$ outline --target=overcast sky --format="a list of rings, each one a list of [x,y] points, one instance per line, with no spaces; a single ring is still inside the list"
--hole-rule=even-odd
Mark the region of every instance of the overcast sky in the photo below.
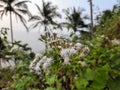
[[[30,46],[35,50],[33,51],[37,51],[37,52],[42,49],[44,49],[40,47],[42,46],[43,48],[43,44],[42,44],[38,41],[38,38],[40,33],[36,30],[35,29],[32,31],[31,31],[28,33],[25,32],[25,28],[23,27],[21,23],[15,21],[15,19],[13,16],[14,21],[13,19],[14,37],[14,39],[17,40],[21,40],[25,42],[30,44]],[[46,1],[50,1],[54,4],[52,5],[57,5],[60,13],[63,10],[61,9],[66,9],[72,7],[81,7],[85,9],[86,9],[85,14],[88,14],[89,16],[89,5],[88,0],[44,0]],[[112,9],[113,5],[115,5],[117,2],[117,0],[93,0],[94,8],[94,14],[98,13],[96,14],[98,14],[99,11],[102,11],[108,9]],[[29,4],[29,8],[32,13],[35,14],[38,12],[36,7],[34,6],[34,2],[35,3],[39,5],[40,7],[41,5],[41,1],[43,0],[31,0],[33,3],[31,4]],[[3,20],[1,21],[0,22],[0,28],[3,27],[9,27],[9,17],[4,16]],[[10,39],[10,34],[9,37]],[[37,32],[34,32],[35,31]]]

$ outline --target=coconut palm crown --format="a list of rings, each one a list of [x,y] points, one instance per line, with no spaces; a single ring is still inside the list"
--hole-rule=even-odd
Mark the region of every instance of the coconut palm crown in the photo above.
[[[80,8],[78,8],[78,11],[75,7],[71,9],[64,10],[66,16],[66,20],[69,22],[65,22],[64,25],[67,25],[68,29],[72,28],[74,31],[75,32],[79,30],[77,29],[83,28],[88,26],[85,24],[83,19],[87,18],[86,17],[86,16],[83,18],[81,17],[82,13],[83,10],[80,10]]]
[[[36,21],[36,23],[32,24],[31,27],[34,28],[38,26],[42,26],[41,25],[45,26],[48,25],[46,26],[51,25],[58,25],[53,19],[53,18],[60,17],[62,16],[57,12],[56,11],[57,7],[52,5],[52,3],[51,2],[47,2],[47,3],[43,1],[42,2],[42,8],[40,8],[37,4],[36,6],[39,11],[39,15],[35,15],[30,18],[29,21]]]

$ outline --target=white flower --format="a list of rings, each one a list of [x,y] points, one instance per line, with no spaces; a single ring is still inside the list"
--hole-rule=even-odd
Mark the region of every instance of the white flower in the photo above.
[[[73,48],[72,47],[69,51],[69,55],[76,54],[77,52],[78,51]]]
[[[85,67],[87,65],[85,61],[81,61],[77,62],[80,63],[82,67]]]
[[[62,46],[58,46],[58,49],[62,49]]]
[[[35,68],[36,71],[40,69],[40,66],[42,66],[42,64],[46,62],[47,58],[45,55],[36,65],[36,70]]]
[[[73,48],[65,48],[67,49],[62,49],[60,55],[63,57],[69,56],[77,53],[77,51]]]
[[[42,62],[40,63],[45,63],[47,59],[47,57],[45,55],[40,61]]]
[[[10,67],[10,65],[6,60],[0,59],[0,64],[1,64],[0,68],[6,68]]]
[[[101,38],[105,38],[105,35],[101,35]]]
[[[76,51],[73,47],[71,48],[62,49],[60,53],[61,56],[64,60],[65,65],[66,64],[70,64],[69,60],[69,56],[77,53],[77,49]]]
[[[40,65],[41,67],[43,63],[46,62],[47,58],[46,56],[42,57],[40,61],[38,56],[34,57],[36,58],[30,63],[29,69],[30,67],[30,72],[35,72],[38,76],[41,72]],[[39,61],[38,62],[38,60],[39,60]]]
[[[31,69],[30,68],[30,72],[33,73],[35,71]]]
[[[74,44],[70,43],[69,42],[69,46],[72,46]]]
[[[36,54],[36,55],[33,61],[30,63],[29,68],[32,69],[35,65],[39,58],[39,54]]]
[[[37,66],[33,69],[37,72],[40,70],[40,66],[39,65],[35,65]]]
[[[90,54],[90,50],[89,47],[85,46],[83,50],[83,53],[88,54]]]
[[[75,50],[79,50],[78,51],[82,49],[83,47],[84,46],[80,43],[76,43],[74,46]]]
[[[47,58],[46,62],[43,64],[43,68],[44,70],[48,68],[51,64],[53,59],[51,58]]]
[[[32,69],[34,67],[35,63],[37,60],[37,58],[36,58],[30,63],[29,68]]]
[[[65,57],[64,59],[64,63],[70,65],[69,58],[70,57]]]
[[[120,40],[119,40],[115,38],[116,39],[111,40],[112,43],[116,45],[119,45],[120,44]]]
[[[69,49],[68,48],[66,49],[62,49],[60,53],[61,57],[64,57],[69,56]]]
[[[55,46],[50,47],[54,49],[55,49]]]

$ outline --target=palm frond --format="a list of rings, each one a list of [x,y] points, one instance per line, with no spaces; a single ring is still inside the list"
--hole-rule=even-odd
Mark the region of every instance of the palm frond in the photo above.
[[[21,17],[20,19],[27,31],[29,31],[29,29],[26,24],[23,18]]]
[[[27,14],[29,12],[25,9],[15,9],[18,11],[23,14]]]
[[[31,4],[31,1],[20,1],[16,3],[13,5],[19,7],[24,5],[25,3],[30,2]]]
[[[35,4],[41,15],[43,15],[43,13],[39,6],[36,4]]]
[[[27,11],[27,15],[30,17],[32,17],[32,15],[30,11],[28,9]]]
[[[41,22],[39,21],[31,25],[32,28],[36,28],[37,26],[41,27]]]
[[[41,17],[40,17],[36,15],[34,16],[33,16],[28,20],[31,21],[37,21],[41,20]]]
[[[0,13],[1,16],[1,21],[2,19],[4,14],[5,14],[4,10],[2,10],[1,12],[0,10],[1,14]]]
[[[14,12],[20,19],[20,20],[26,29],[28,32],[29,30],[26,24],[26,20],[18,13],[15,11]]]

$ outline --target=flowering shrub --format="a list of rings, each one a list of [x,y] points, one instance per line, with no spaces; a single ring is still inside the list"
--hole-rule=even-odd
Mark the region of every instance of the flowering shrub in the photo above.
[[[53,60],[52,58],[48,58],[45,56],[43,57],[39,60],[38,56],[37,58],[36,56],[35,58],[30,64],[29,69],[30,67],[30,72],[34,72],[38,75],[40,75],[43,68],[44,71],[48,70],[48,68],[51,64]]]
[[[27,85],[29,86],[25,88],[33,89],[32,88],[30,85],[37,86],[36,87],[37,89],[54,90],[110,90],[118,90],[120,89],[119,84],[120,86],[120,75],[119,70],[120,62],[119,58],[120,54],[120,46],[113,44],[114,42],[109,41],[109,38],[106,38],[109,36],[102,36],[101,34],[96,36],[95,37],[92,41],[88,42],[88,45],[83,45],[79,43],[75,44],[73,42],[72,46],[71,46],[64,48],[63,47],[60,49],[51,49],[48,53],[47,55],[40,56],[35,58],[30,64],[29,69],[26,71],[32,74],[27,74],[24,78],[26,80],[25,78],[29,77],[34,77],[30,75],[33,74],[38,79],[34,78],[32,80],[38,82],[36,83],[38,84],[34,85],[34,82],[30,82],[28,80],[29,84],[25,83],[23,84],[23,88],[26,84]],[[16,81],[19,79],[17,77]],[[15,82],[16,85],[18,82]],[[20,82],[22,83],[24,80]],[[21,72],[24,72],[24,68],[23,71]],[[31,70],[32,72],[28,71]],[[20,75],[23,76],[25,75]]]
[[[29,64],[24,65],[25,63],[19,64],[22,66],[18,66],[17,70],[15,71],[18,72],[14,75],[12,84],[11,85],[9,90],[60,90],[120,90],[120,50],[119,41],[120,37],[119,30],[119,23],[120,19],[118,14],[118,16],[115,15],[109,20],[104,23],[104,26],[98,25],[98,27],[92,40],[90,41],[86,41],[87,45],[83,45],[80,43],[74,43],[70,45],[63,47],[62,45],[58,44],[55,46],[62,46],[60,49],[55,47],[54,49],[50,46],[52,49],[46,53],[48,54],[46,55],[40,56],[36,56],[34,60]],[[56,44],[56,40],[55,43]]]

